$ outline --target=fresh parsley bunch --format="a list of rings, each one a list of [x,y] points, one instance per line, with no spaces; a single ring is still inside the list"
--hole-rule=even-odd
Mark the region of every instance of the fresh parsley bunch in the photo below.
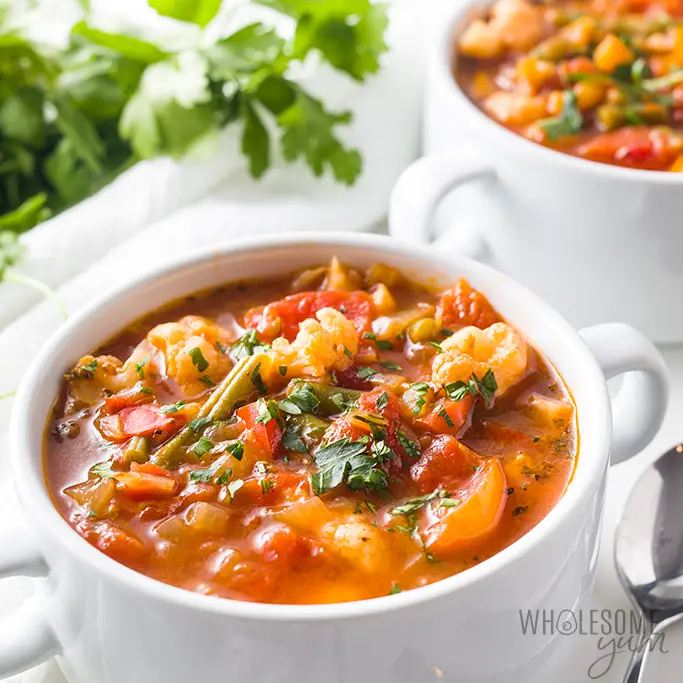
[[[352,185],[362,170],[361,154],[341,143],[336,129],[351,122],[351,111],[333,112],[289,75],[291,66],[313,56],[360,82],[379,69],[379,58],[386,48],[383,36],[387,21],[385,6],[366,0],[257,0],[261,4],[292,19],[296,28],[287,39],[261,21],[210,41],[204,29],[219,12],[222,0],[147,0],[159,15],[198,26],[203,35],[194,48],[172,51],[138,36],[109,33],[92,26],[87,16],[72,28],[69,48],[58,52],[32,42],[0,21],[0,277],[9,275],[19,255],[17,237],[50,215],[89,196],[139,160],[162,156],[179,158],[207,144],[227,125],[241,124],[241,147],[253,176],[260,179],[270,166],[276,144],[287,162],[303,160],[317,177],[329,172],[337,181]]]

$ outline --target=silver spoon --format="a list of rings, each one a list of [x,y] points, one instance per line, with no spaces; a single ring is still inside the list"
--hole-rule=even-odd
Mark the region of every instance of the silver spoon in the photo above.
[[[683,617],[683,444],[679,444],[662,455],[649,466],[641,476],[627,500],[623,515],[616,532],[615,549],[615,563],[619,577],[633,604],[642,614],[643,631],[638,648],[634,651],[623,683],[643,683],[645,661],[653,640],[673,623]]]

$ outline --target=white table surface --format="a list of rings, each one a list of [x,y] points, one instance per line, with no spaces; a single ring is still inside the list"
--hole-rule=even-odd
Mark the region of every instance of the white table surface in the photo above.
[[[661,432],[651,445],[637,457],[612,469],[608,485],[602,545],[594,594],[582,611],[585,624],[589,622],[591,609],[607,610],[631,609],[628,601],[619,584],[612,562],[612,550],[614,530],[627,495],[642,470],[649,461],[679,441],[683,441],[683,425],[680,420],[683,415],[683,346],[665,349],[664,353],[671,373],[672,387],[671,403]],[[626,651],[616,655],[611,667],[605,673],[606,659],[599,665],[593,664],[608,652],[610,638],[603,638],[601,650],[599,636],[575,634],[567,637],[562,653],[554,662],[552,675],[546,674],[539,683],[586,683],[596,679],[604,683],[620,683],[630,654]],[[656,650],[648,661],[646,683],[680,683],[683,666],[683,623],[667,632],[663,644],[667,653],[663,654]],[[7,679],[12,683],[67,683],[54,662],[48,662],[32,672]],[[31,590],[27,579],[8,579],[17,585],[10,602],[0,602],[0,617],[10,613]]]

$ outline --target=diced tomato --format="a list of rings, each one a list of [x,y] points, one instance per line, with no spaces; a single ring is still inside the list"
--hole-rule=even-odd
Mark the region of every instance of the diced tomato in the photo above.
[[[153,402],[154,398],[153,394],[141,391],[142,385],[139,384],[131,388],[124,390],[106,398],[105,403],[107,410],[110,414],[115,414],[125,408],[136,406]]]
[[[236,412],[237,417],[244,423],[246,432],[243,434],[243,438],[247,440],[251,437],[260,448],[271,456],[275,455],[280,445],[282,437],[282,430],[276,419],[271,419],[265,424],[258,422],[257,419],[261,413],[256,403],[251,403],[238,409]]]
[[[498,523],[504,510],[507,498],[506,491],[506,478],[500,462],[494,457],[483,463],[473,476],[465,489],[453,495],[460,504],[450,507],[443,507],[440,502],[433,505],[436,510],[437,521],[428,525],[422,533],[426,548],[438,555],[462,550],[479,542],[491,533]]]
[[[268,562],[277,564],[283,568],[293,565],[296,561],[305,555],[309,549],[306,539],[300,536],[289,527],[283,524],[276,524],[259,531],[252,535],[251,542],[255,552]]]
[[[98,424],[100,430],[107,439],[114,441],[122,441],[134,436],[148,436],[156,434],[162,434],[167,436],[180,428],[184,423],[184,417],[177,415],[167,415],[160,412],[159,406],[153,405],[141,405],[125,408],[115,415],[107,415],[99,419]]]
[[[472,288],[466,280],[461,279],[456,286],[442,293],[437,308],[437,317],[441,317],[443,326],[475,326],[483,329],[499,321],[498,315],[485,296]]]
[[[665,128],[649,127],[626,127],[600,135],[585,143],[578,148],[578,155],[590,160],[616,164],[629,167],[653,170],[666,170],[683,149],[683,137],[671,130]]]
[[[410,470],[411,478],[416,482],[422,493],[429,494],[441,485],[446,488],[453,482],[461,481],[471,475],[475,467],[482,463],[482,459],[473,451],[452,436],[448,435],[439,435],[434,438],[430,445],[426,448],[418,462],[413,465]]]
[[[560,65],[559,68],[561,75],[564,76],[579,74],[594,74],[599,72],[599,71],[593,60],[585,56],[580,56],[567,60]]]
[[[122,490],[124,495],[133,500],[163,499],[172,497],[175,493],[178,486],[178,482],[173,476],[166,472],[162,475],[156,474],[152,474],[142,471],[118,472],[115,477]]]
[[[143,559],[149,552],[140,540],[130,533],[108,521],[103,521],[88,527],[84,534],[86,540],[113,559],[125,564],[133,564]]]
[[[281,300],[271,303],[264,307],[255,308],[247,311],[244,317],[245,326],[257,330],[264,339],[271,339],[281,334],[291,341],[296,337],[300,323],[309,318],[314,318],[317,311],[323,308],[331,308],[342,311],[346,317],[350,319],[360,334],[370,331],[375,309],[372,297],[365,291],[352,291],[329,290],[325,291],[304,292],[288,296]]]
[[[275,471],[251,477],[245,480],[244,484],[235,494],[234,501],[236,505],[274,505],[291,500],[301,487],[309,488],[308,479],[304,475],[291,472],[279,472]]]
[[[456,401],[447,399],[438,402],[431,412],[416,422],[431,431],[440,433],[457,435],[469,419],[471,410],[474,404],[474,397],[467,395],[463,399]]]

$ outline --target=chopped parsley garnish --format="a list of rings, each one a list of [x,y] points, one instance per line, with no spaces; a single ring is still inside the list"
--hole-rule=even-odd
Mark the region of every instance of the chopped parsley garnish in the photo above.
[[[236,361],[246,357],[259,353],[267,352],[270,348],[269,344],[259,341],[256,330],[250,330],[243,335],[230,349],[230,354]]]
[[[267,388],[260,374],[261,363],[258,363],[254,368],[251,375],[251,379],[254,386],[258,391],[262,395],[267,393]]]
[[[160,412],[164,414],[172,414],[176,413],[186,405],[186,402],[181,400],[176,402],[177,403],[165,405],[160,408]]]
[[[140,393],[146,394],[149,395],[153,395],[153,392],[151,388],[143,386],[139,389]]]
[[[489,368],[481,380],[474,372],[467,383],[459,381],[449,384],[444,387],[449,398],[456,401],[459,401],[469,394],[473,396],[480,394],[488,407],[492,403],[494,395],[498,387],[493,371]]]
[[[444,507],[456,507],[460,505],[461,501],[457,499],[450,498],[446,498],[441,501],[441,506]]]
[[[112,470],[112,463],[109,461],[101,463],[95,464],[90,470],[90,472],[99,476],[106,479],[115,477],[115,474]]]
[[[428,344],[432,346],[436,349],[438,353],[443,353],[443,350],[441,346],[438,342],[434,341],[429,341]]]
[[[282,438],[282,444],[285,449],[306,454],[308,451],[305,444],[292,428],[288,427],[284,432]]]
[[[344,346],[344,352],[346,356],[352,359],[353,358],[353,354],[352,353],[348,347]]]
[[[374,514],[378,511],[376,507],[373,503],[369,501],[365,501],[365,504],[369,512],[373,513]]]
[[[216,480],[216,484],[220,485],[224,485],[228,483],[233,473],[233,469],[227,468],[224,473],[219,476]]]
[[[454,332],[451,330],[444,328],[440,330],[440,334],[446,337],[448,337],[453,336]]]
[[[319,470],[311,476],[311,485],[315,495],[320,495],[340,485],[346,480],[347,485],[353,490],[383,490],[387,488],[387,474],[380,468],[383,463],[381,453],[377,452],[368,453],[368,440],[352,441],[348,438],[343,438],[321,447],[314,455],[315,460]]]
[[[239,440],[226,444],[225,449],[226,452],[233,456],[236,460],[241,461],[244,453],[244,443]]]
[[[373,341],[376,345],[378,349],[383,350],[393,350],[393,345],[389,340],[378,339],[374,333],[365,333],[363,338]]]
[[[286,376],[288,370],[288,366],[284,365],[280,365],[278,369],[281,376]]]
[[[144,379],[144,367],[147,365],[151,358],[151,356],[148,356],[140,362],[135,364],[135,370],[140,378],[140,379]]]
[[[449,428],[454,428],[455,424],[445,409],[446,408],[442,408],[438,411],[437,415],[443,419],[446,423]]]
[[[212,441],[205,437],[201,437],[197,443],[189,450],[200,458],[207,453],[212,449],[214,445]]]
[[[199,431],[210,423],[211,419],[207,417],[198,417],[191,420],[188,424],[188,428],[194,432],[198,432]]]
[[[95,372],[98,366],[98,362],[97,359],[94,359],[87,364],[82,365],[80,369],[84,372],[91,375]]]
[[[424,495],[411,498],[407,500],[402,504],[393,508],[389,513],[393,515],[409,515],[419,510],[438,497],[442,497],[444,498],[448,496],[446,492],[439,490]]]
[[[558,116],[553,117],[540,120],[538,124],[545,132],[549,140],[553,141],[563,136],[576,134],[580,132],[583,124],[583,117],[578,107],[576,96],[572,89],[563,91],[563,105],[562,110]]]
[[[398,584],[394,583],[391,588],[388,594],[389,595],[393,595],[398,594],[402,592],[402,590]]]
[[[275,420],[279,422],[280,418],[278,404],[272,399],[265,400],[260,398],[255,405],[258,411],[258,415],[256,418],[256,422],[264,425],[268,424],[271,420]]]
[[[424,382],[420,382],[411,384],[412,389],[417,398],[413,410],[413,414],[419,414],[422,408],[426,403],[426,399],[425,397],[428,392],[430,388],[428,384]]]
[[[202,375],[199,379],[201,382],[210,387],[212,387],[217,386],[215,382],[210,376],[206,375]]]
[[[210,483],[222,465],[221,460],[219,459],[212,463],[209,467],[190,470],[189,477],[190,481],[194,483]],[[221,475],[222,478],[225,475]]]
[[[245,483],[243,479],[238,479],[230,482],[227,487],[227,491],[229,496],[230,502],[232,502],[237,491],[243,487]]]
[[[267,479],[261,479],[260,483],[262,492],[265,495],[269,493],[272,490],[276,488],[276,483]]]
[[[192,362],[197,368],[198,371],[202,373],[209,367],[209,363],[204,356],[201,348],[197,347],[192,347],[188,352],[191,358]]]
[[[390,371],[398,372],[402,372],[403,368],[398,364],[392,361],[380,361],[379,365],[381,365],[386,369]]]
[[[358,377],[362,380],[367,380],[374,376],[378,374],[378,371],[371,367],[367,366],[361,366],[356,368],[356,373]]]
[[[408,457],[415,459],[419,459],[421,456],[421,451],[419,445],[407,437],[407,435],[403,431],[399,430],[397,432],[397,437],[401,446],[402,446]]]
[[[512,512],[512,517],[516,517],[528,511],[528,506],[517,506]]]
[[[388,404],[389,400],[389,396],[387,392],[383,392],[377,399],[376,406],[378,410],[384,409]]]
[[[219,341],[216,341],[216,346],[220,353],[224,355],[228,353],[228,348],[223,344]]]
[[[354,510],[354,514],[362,514],[363,510],[363,509],[360,502],[357,502]]]
[[[514,491],[515,490],[514,487],[509,487],[507,488],[506,489],[506,495],[511,495]]]
[[[296,415],[307,413],[315,413],[318,407],[320,402],[313,388],[310,384],[305,383],[296,385],[295,389],[291,392],[287,398],[279,402],[280,409],[289,414]]]

